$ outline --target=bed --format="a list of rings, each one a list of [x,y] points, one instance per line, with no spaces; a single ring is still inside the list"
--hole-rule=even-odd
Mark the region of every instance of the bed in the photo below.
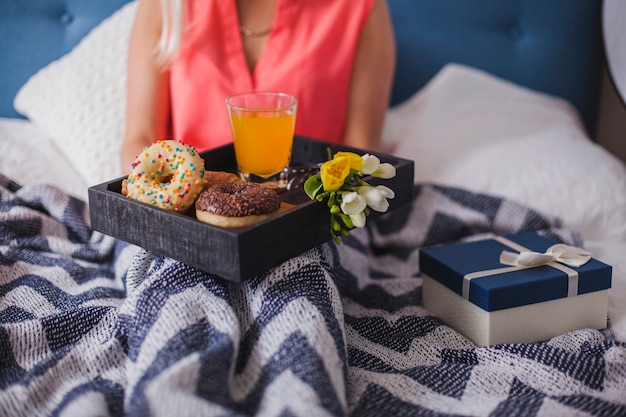
[[[602,69],[601,2],[593,0],[478,0],[389,0],[397,41],[397,69],[383,139],[386,152],[414,160],[414,202],[351,232],[340,246],[330,243],[314,248],[244,283],[232,283],[90,229],[87,188],[125,174],[116,157],[124,125],[125,67],[126,46],[136,3],[123,0],[24,0],[0,2],[1,74],[0,83],[0,415],[22,416],[223,415],[381,416],[422,415],[626,416],[626,187],[625,164],[594,142]],[[578,329],[540,342],[478,347],[423,307],[418,256],[422,247],[532,230],[560,241],[584,247],[613,268],[606,329]]]

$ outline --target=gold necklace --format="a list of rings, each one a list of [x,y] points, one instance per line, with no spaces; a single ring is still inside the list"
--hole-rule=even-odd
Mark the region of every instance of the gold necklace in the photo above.
[[[269,34],[271,30],[271,27],[268,28],[262,31],[256,32],[244,25],[240,25],[240,31],[244,36],[251,37],[261,37],[265,36]]]

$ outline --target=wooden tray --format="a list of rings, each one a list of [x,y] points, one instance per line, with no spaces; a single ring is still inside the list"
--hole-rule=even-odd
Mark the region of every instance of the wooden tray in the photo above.
[[[301,187],[280,194],[284,206],[279,213],[257,224],[239,228],[222,228],[206,224],[197,220],[193,209],[183,214],[158,208],[132,200],[121,194],[122,178],[90,187],[88,191],[91,223],[94,230],[142,247],[157,254],[166,256],[231,281],[239,282],[253,277],[330,239],[330,217],[326,205],[309,199]],[[376,154],[382,162],[388,162],[396,167],[397,172],[394,178],[386,180],[368,178],[370,184],[382,184],[395,191],[395,198],[390,200],[389,212],[412,201],[414,168],[413,161],[382,154]],[[365,151],[301,137],[295,137],[292,159],[292,165],[308,164],[326,161],[329,147],[333,155],[338,150],[352,151],[361,155]],[[235,172],[236,164],[233,145],[229,144],[202,154],[207,170]],[[368,221],[381,214],[372,211]]]

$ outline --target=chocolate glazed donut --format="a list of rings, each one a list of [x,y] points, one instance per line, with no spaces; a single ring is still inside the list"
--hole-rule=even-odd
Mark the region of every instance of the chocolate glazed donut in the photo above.
[[[209,187],[199,196],[196,202],[196,217],[201,221],[214,225],[224,227],[243,227],[260,221],[279,210],[281,203],[279,195],[273,190],[255,183],[242,182],[219,183]]]

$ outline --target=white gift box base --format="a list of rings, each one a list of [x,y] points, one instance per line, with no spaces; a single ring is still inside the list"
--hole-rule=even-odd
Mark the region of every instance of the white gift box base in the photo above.
[[[471,303],[427,275],[423,275],[423,306],[444,322],[479,346],[484,346],[507,343],[528,343],[542,341],[572,331],[586,328],[603,329],[607,327],[608,289],[590,293],[506,309],[488,312]]]

